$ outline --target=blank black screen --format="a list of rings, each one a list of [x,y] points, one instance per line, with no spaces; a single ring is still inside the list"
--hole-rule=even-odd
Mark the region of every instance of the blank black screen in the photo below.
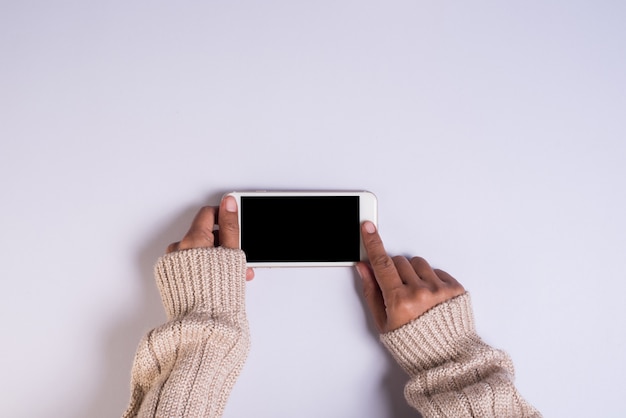
[[[247,197],[241,196],[241,244],[248,262],[335,262],[358,261],[360,257],[360,216],[358,196],[286,197]]]

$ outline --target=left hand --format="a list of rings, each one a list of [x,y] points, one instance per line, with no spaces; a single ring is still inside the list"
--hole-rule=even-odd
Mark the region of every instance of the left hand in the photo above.
[[[239,228],[236,198],[227,195],[222,201],[219,208],[208,206],[201,208],[193,221],[189,230],[181,241],[170,244],[167,249],[167,253],[188,249],[212,247],[219,245],[225,248],[240,249],[239,236]],[[251,281],[254,277],[254,271],[251,267],[246,269],[246,280]],[[219,227],[219,231],[214,231],[215,219],[217,218]]]

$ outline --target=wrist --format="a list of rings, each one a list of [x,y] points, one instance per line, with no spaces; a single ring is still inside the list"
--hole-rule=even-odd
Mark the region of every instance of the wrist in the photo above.
[[[420,371],[439,366],[461,356],[477,344],[480,340],[476,334],[469,293],[464,293],[434,307],[413,321],[395,330],[381,335],[380,339],[403,369],[411,376],[416,376]]]
[[[155,269],[155,276],[165,310],[169,320],[191,313],[205,313],[211,316],[216,316],[222,313],[236,313],[245,311],[245,291],[246,261],[243,251],[235,249],[228,249],[220,247],[210,248],[197,248],[173,252],[162,256],[157,262]]]

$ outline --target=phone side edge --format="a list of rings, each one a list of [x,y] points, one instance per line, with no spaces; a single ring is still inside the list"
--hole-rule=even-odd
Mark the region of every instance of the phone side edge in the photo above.
[[[360,195],[360,225],[366,221],[371,221],[378,229],[378,198],[372,191],[363,191]],[[362,236],[359,228],[360,248],[360,261],[368,261],[367,253],[364,246]]]

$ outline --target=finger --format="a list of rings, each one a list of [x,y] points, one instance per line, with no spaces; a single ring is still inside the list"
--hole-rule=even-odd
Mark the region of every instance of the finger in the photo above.
[[[440,280],[446,283],[451,283],[449,284],[457,283],[456,279],[455,279],[448,273],[442,270],[438,269],[434,269],[435,274],[438,276]]]
[[[360,262],[356,264],[357,271],[362,280],[363,288],[363,295],[367,305],[373,317],[376,326],[379,332],[384,332],[386,321],[386,313],[383,295],[370,266],[365,263]]]
[[[387,253],[380,237],[373,223],[368,220],[361,225],[361,233],[364,246],[366,250],[369,261],[375,277],[383,295],[395,288],[403,285],[392,259]]]
[[[175,243],[171,243],[167,248],[166,253],[171,253],[177,251],[179,246],[179,242],[173,242]]]
[[[420,257],[413,257],[411,260],[411,264],[419,279],[433,286],[440,286],[442,282],[430,265],[424,258]]]
[[[239,248],[239,225],[236,199],[232,196],[226,196],[221,202],[219,214],[219,235],[220,245],[226,248]]]
[[[435,269],[434,271],[447,286],[451,291],[451,295],[454,296],[459,295],[465,292],[463,285],[456,280],[453,276],[444,271],[439,269]]]
[[[247,268],[246,271],[246,280],[249,281],[250,281],[254,279],[255,275],[254,269],[250,268]]]
[[[415,284],[419,279],[418,275],[409,261],[406,257],[400,256],[396,256],[392,258],[392,259],[400,277],[404,285],[405,284]]]
[[[214,243],[213,229],[215,220],[216,208],[209,206],[204,206],[198,213],[194,219],[189,230],[177,248],[181,250],[193,248],[212,247]]]

